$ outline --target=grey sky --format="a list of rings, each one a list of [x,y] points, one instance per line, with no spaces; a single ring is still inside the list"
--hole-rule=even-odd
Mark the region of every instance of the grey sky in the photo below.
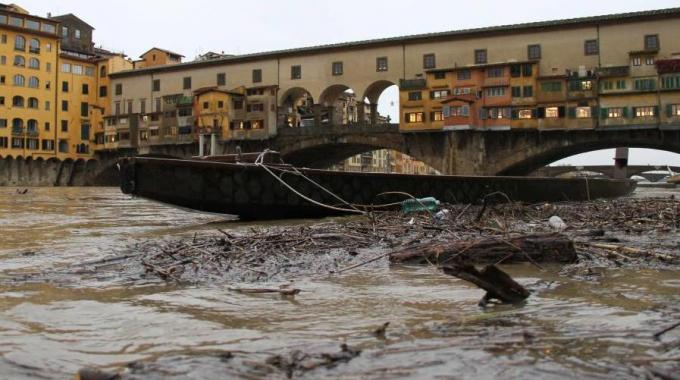
[[[170,0],[117,0],[106,3],[92,0],[4,0],[17,3],[36,15],[73,13],[96,28],[94,35],[95,43],[107,49],[123,52],[135,59],[153,45],[180,53],[191,59],[201,52],[212,51],[238,54],[349,41],[488,26],[645,10],[680,6],[678,0],[636,0],[599,1],[587,0],[553,1],[529,1],[525,0],[503,1],[478,0],[471,2],[445,0],[423,1],[391,0],[282,0],[215,1],[201,0],[182,1]],[[680,165],[680,156],[634,150],[632,160],[637,163],[669,163]],[[396,106],[390,107],[395,90],[381,97],[382,113],[395,113]],[[591,154],[585,161],[599,163],[611,163],[612,152]],[[569,160],[583,164],[583,158]]]

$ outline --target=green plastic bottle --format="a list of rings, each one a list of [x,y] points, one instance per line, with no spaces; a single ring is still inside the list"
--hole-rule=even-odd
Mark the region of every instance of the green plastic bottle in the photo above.
[[[421,198],[417,200],[412,198],[405,200],[401,203],[402,212],[406,214],[414,212],[425,211],[425,210],[434,211],[439,207],[440,201],[432,197],[427,197],[425,198]]]

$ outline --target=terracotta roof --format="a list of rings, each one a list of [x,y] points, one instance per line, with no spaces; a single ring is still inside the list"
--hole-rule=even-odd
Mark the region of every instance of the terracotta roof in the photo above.
[[[211,66],[216,66],[227,63],[245,62],[267,58],[275,58],[298,55],[311,54],[337,50],[365,48],[379,46],[390,46],[436,40],[450,40],[458,38],[467,38],[491,35],[496,35],[537,31],[555,29],[639,21],[640,20],[664,18],[680,18],[680,7],[673,8],[585,17],[497,26],[451,31],[412,35],[332,44],[280,50],[240,55],[205,61],[197,61],[132,70],[122,71],[109,75],[113,78],[140,75],[154,72],[179,71],[189,68]]]
[[[140,55],[140,57],[141,57],[153,50],[158,50],[162,52],[166,53],[172,56],[181,57],[186,57],[180,54],[165,49],[154,47],[152,47],[152,48],[145,52]]]

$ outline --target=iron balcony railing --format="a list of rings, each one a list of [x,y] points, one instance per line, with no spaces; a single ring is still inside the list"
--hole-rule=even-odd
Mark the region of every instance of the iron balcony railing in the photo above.
[[[400,84],[399,87],[406,90],[411,89],[422,89],[426,87],[426,80],[424,79],[402,79],[404,80],[400,80]]]

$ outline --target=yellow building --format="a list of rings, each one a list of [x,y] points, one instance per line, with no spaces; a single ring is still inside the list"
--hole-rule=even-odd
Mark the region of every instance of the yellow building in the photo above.
[[[56,156],[56,148],[55,87],[58,69],[59,38],[57,33],[58,23],[52,20],[30,15],[22,8],[12,5],[8,6],[0,5],[0,157],[12,156],[17,157],[47,158]]]
[[[216,134],[222,139],[231,139],[231,134],[230,126],[236,120],[244,120],[246,115],[244,104],[245,95],[238,92],[221,90],[216,87],[210,87],[195,90],[195,104],[194,115],[196,115],[196,124],[199,134]]]
[[[28,158],[87,159],[91,158],[96,147],[95,134],[99,133],[99,142],[103,143],[103,115],[110,113],[110,106],[108,86],[108,73],[130,69],[133,65],[122,55],[94,48],[91,38],[93,28],[72,14],[47,18],[32,16],[26,10],[14,5],[6,6],[0,4],[0,99],[0,157],[8,156]]]

